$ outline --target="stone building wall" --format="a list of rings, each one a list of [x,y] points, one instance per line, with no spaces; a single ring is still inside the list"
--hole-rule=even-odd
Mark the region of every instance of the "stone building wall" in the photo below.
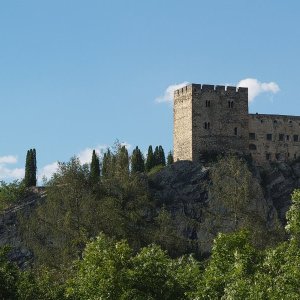
[[[174,92],[174,160],[187,160],[198,161],[202,153],[212,152],[239,153],[250,154],[259,165],[265,165],[272,161],[281,161],[292,160],[300,156],[300,117],[294,116],[273,115],[261,114],[248,114],[248,88],[241,88],[209,85],[191,84]]]
[[[192,96],[193,120],[192,118],[193,126],[192,144],[193,146],[193,160],[199,160],[201,153],[213,151],[216,152],[248,152],[248,96],[247,89],[241,89],[237,90],[236,87],[228,87],[225,90],[225,86],[202,85],[192,84],[193,93]]]
[[[297,159],[300,155],[300,117],[296,116],[275,115],[259,114],[249,114],[249,146],[250,152],[253,158],[258,164],[263,165],[270,161],[283,161]]]
[[[174,160],[193,160],[192,153],[192,90],[191,86],[187,86],[178,90],[174,94],[174,137]]]

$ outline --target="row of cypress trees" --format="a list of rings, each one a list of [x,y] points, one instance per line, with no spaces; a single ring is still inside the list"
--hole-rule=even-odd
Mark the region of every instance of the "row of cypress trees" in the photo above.
[[[148,153],[146,159],[141,151],[137,146],[133,151],[131,158],[131,172],[135,173],[149,171],[156,166],[164,166],[169,165],[173,163],[173,156],[171,150],[167,157],[167,163],[166,161],[165,154],[162,146],[156,146],[154,152],[151,144],[148,149]],[[108,149],[106,153],[104,153],[102,164],[102,175],[106,177],[109,173],[112,166],[117,166],[119,172],[129,172],[129,158],[128,151],[125,146],[120,147],[118,155],[115,155]],[[36,186],[37,180],[37,172],[36,153],[36,149],[31,149],[27,151],[25,169],[25,174],[24,183],[26,187]],[[100,175],[100,161],[98,156],[95,150],[93,150],[91,163],[90,168],[90,175],[91,183],[95,183],[99,181]]]
[[[100,164],[99,158],[94,149],[93,151],[91,165],[91,182],[97,182],[100,177],[100,173],[105,177],[109,176],[113,172],[123,173],[121,172],[129,173],[130,169],[132,173],[143,172],[148,172],[152,169],[157,166],[163,166],[170,165],[174,162],[172,153],[170,150],[166,160],[164,150],[162,146],[156,146],[154,152],[151,144],[148,149],[148,153],[146,159],[138,146],[133,150],[130,160],[129,158],[128,151],[125,146],[121,146],[115,154],[109,149],[104,153],[102,163],[102,172],[100,172]]]

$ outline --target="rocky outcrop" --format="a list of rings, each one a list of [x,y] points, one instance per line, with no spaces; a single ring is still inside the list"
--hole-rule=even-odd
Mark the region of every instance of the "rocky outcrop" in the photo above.
[[[233,212],[220,201],[213,198],[209,191],[212,184],[209,174],[209,168],[203,166],[189,161],[179,161],[168,167],[163,169],[151,178],[150,185],[152,193],[157,202],[158,206],[164,206],[172,215],[177,224],[178,230],[185,238],[197,241],[200,252],[208,254],[211,250],[212,242],[218,232],[229,232],[235,229],[236,224],[234,223]],[[247,221],[247,216],[251,216],[254,220],[254,223],[259,222],[268,230],[272,231],[278,224],[278,217],[283,225],[285,221],[285,214],[291,203],[291,192],[296,188],[300,188],[300,162],[291,166],[284,163],[271,167],[268,171],[260,172],[254,167],[254,174],[260,182],[263,192],[260,197],[251,199],[244,207],[244,211],[240,214],[239,225],[243,225]]]

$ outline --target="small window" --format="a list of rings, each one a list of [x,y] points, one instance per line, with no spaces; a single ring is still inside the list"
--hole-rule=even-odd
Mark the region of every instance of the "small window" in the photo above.
[[[210,107],[210,100],[206,100],[206,107]]]
[[[204,125],[204,129],[207,129],[207,122],[205,122]]]
[[[237,137],[238,133],[238,128],[236,126],[234,129],[234,135],[236,135]]]
[[[289,124],[290,127],[291,125],[292,127],[293,123],[290,119]]]
[[[255,140],[256,138],[256,137],[255,133],[249,133],[249,139],[251,140]]]
[[[278,122],[276,121],[278,120],[275,120],[273,122],[275,126]]]
[[[286,141],[289,141],[289,135],[286,136]]]
[[[290,157],[290,153],[288,153],[287,156]]]
[[[279,134],[279,141],[283,141],[284,139],[284,134]]]
[[[267,134],[267,136],[266,136],[268,141],[272,141],[272,134]]]
[[[266,159],[269,160],[271,159],[271,154],[269,153],[266,154]]]
[[[249,150],[257,150],[257,148],[255,144],[249,144]]]
[[[210,129],[210,122],[208,122],[207,125],[207,129]]]
[[[262,124],[264,122],[262,118],[261,121]]]
[[[298,142],[299,138],[299,136],[297,135],[295,135],[293,136],[294,142]]]
[[[228,106],[229,108],[233,108],[233,103],[235,102],[231,101],[228,101]]]

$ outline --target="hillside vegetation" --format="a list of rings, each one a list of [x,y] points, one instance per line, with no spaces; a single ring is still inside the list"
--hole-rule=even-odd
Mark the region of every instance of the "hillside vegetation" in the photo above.
[[[135,157],[136,163],[133,169],[125,147],[117,147],[115,151],[107,151],[101,163],[95,155],[93,162],[101,166],[101,173],[95,166],[81,165],[77,158],[72,158],[69,162],[60,164],[57,172],[47,183],[45,189],[46,198],[40,197],[30,209],[17,211],[15,220],[21,245],[32,253],[29,260],[19,268],[11,259],[12,249],[2,248],[0,255],[0,299],[300,299],[300,277],[300,191],[296,189],[292,196],[293,202],[285,219],[278,218],[278,209],[272,201],[274,182],[269,175],[263,175],[250,163],[236,156],[223,157],[205,166],[188,162],[169,163],[168,167],[158,164],[142,169],[139,152]],[[22,191],[22,185],[17,183],[10,189]],[[277,183],[279,176],[272,174]]]

